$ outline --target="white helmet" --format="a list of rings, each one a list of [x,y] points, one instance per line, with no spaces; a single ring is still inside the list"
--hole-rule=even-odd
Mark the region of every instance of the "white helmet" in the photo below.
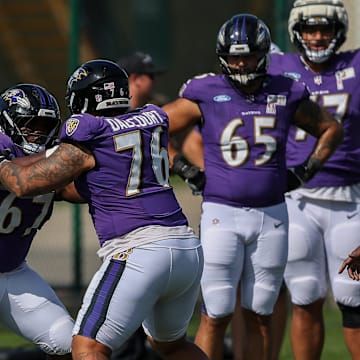
[[[311,61],[317,63],[322,63],[329,59],[331,55],[337,51],[346,39],[346,35],[348,30],[348,16],[342,0],[296,0],[290,13],[288,25],[288,29],[291,41],[298,49],[302,53]],[[335,28],[335,34],[328,48],[324,50],[310,50],[304,42],[301,36],[301,25],[327,25],[332,24]]]

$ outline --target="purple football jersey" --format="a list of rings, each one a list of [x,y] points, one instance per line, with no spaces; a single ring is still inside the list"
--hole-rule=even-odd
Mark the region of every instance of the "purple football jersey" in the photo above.
[[[80,142],[92,151],[96,159],[97,166],[90,171],[81,175],[75,182],[76,187],[80,195],[87,201],[97,234],[101,245],[107,240],[121,236],[137,228],[152,225],[172,226],[187,225],[187,221],[176,199],[172,188],[169,184],[169,173],[167,148],[168,144],[168,119],[163,110],[153,105],[148,105],[117,117],[96,117],[88,114],[74,115],[67,120],[62,129],[61,140]]]
[[[317,102],[342,123],[344,131],[344,140],[325,164],[323,168],[305,187],[344,186],[360,182],[360,74],[356,74],[360,67],[360,51],[350,51],[340,53],[331,59],[328,69],[318,74],[311,71],[298,54],[272,54],[270,72],[277,74],[281,73],[306,83],[311,93],[312,99]],[[293,125],[290,130],[287,148],[287,162],[290,167],[305,162],[314,147],[316,139]]]
[[[53,193],[31,197],[18,198],[12,193],[1,187],[0,190],[0,272],[7,272],[13,270],[17,267],[24,261],[26,257],[33,239],[36,233],[49,218],[52,212],[53,206]],[[12,139],[0,132],[0,150],[8,148],[15,157],[22,157],[24,154],[21,149],[13,144]]]
[[[225,75],[205,74],[193,78],[184,84],[179,95],[199,104],[203,117],[201,128],[204,146],[204,157],[206,173],[206,183],[203,195],[205,201],[227,204],[233,206],[264,207],[273,205],[284,201],[284,194],[287,185],[285,157],[286,141],[290,124],[299,102],[309,97],[308,90],[304,85],[284,76],[267,77],[262,87],[253,95],[247,95],[238,91]]]

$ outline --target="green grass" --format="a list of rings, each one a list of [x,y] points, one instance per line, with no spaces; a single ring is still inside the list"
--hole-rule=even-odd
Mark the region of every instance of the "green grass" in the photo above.
[[[352,359],[345,345],[342,330],[341,319],[341,315],[337,307],[333,303],[327,302],[324,307],[325,329],[325,342],[321,359],[324,360],[343,360]],[[287,328],[279,360],[293,360],[291,349],[289,334],[289,317],[288,319]],[[199,312],[196,311],[193,317],[193,321],[190,325],[188,332],[189,337],[193,337],[195,335],[199,322]]]
[[[341,314],[336,305],[330,303],[326,303],[324,308],[325,330],[325,341],[321,359],[326,360],[341,360],[352,359],[346,347],[343,336],[341,318]],[[288,320],[286,334],[280,355],[280,360],[292,360],[293,358],[291,351],[290,341],[289,336],[289,318]]]
[[[336,306],[331,303],[327,303],[324,308],[325,324],[326,330],[325,343],[322,356],[322,360],[346,360],[351,358],[345,346],[342,332],[341,319],[340,313]],[[21,338],[9,332],[2,328],[0,328],[0,348],[5,348],[28,347],[33,345]],[[289,324],[288,322],[286,333],[279,360],[291,360],[293,359],[291,351],[289,336]],[[195,335],[199,322],[199,311],[197,310],[194,315],[188,333],[191,338]]]
[[[12,333],[1,327],[0,328],[0,349],[5,348],[13,348],[24,347],[28,348],[29,347],[33,347],[34,345],[29,342],[21,337],[18,336]]]

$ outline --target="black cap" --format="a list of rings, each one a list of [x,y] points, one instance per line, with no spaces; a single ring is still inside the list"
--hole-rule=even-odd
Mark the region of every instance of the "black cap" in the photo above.
[[[151,55],[141,52],[136,52],[121,58],[117,61],[118,65],[126,70],[130,74],[144,74],[155,75],[160,74],[164,72],[164,70],[156,67],[151,56]]]

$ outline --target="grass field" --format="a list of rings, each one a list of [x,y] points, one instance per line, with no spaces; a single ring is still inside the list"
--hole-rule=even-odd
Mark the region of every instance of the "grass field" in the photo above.
[[[325,324],[326,332],[325,343],[321,359],[324,360],[350,360],[351,356],[345,346],[342,332],[341,315],[336,306],[332,303],[326,303],[324,309]],[[293,358],[291,350],[289,335],[289,321],[288,321],[286,333],[281,351],[279,360],[292,360]],[[193,320],[188,332],[190,336],[194,335],[196,331],[199,318],[198,312],[196,312],[193,318]]]
[[[331,303],[327,303],[324,308],[326,332],[325,344],[322,356],[322,360],[346,360],[351,358],[345,346],[342,333],[341,324],[341,317],[337,308]],[[28,342],[19,337],[12,334],[0,327],[0,348],[32,347],[32,345]],[[291,352],[288,329],[287,330],[280,356],[280,360],[289,360],[293,359]],[[199,318],[199,314],[197,311],[193,318],[193,320],[189,329],[188,335],[192,337],[195,333],[198,325]]]
[[[62,238],[70,237],[70,234],[64,234],[64,229],[73,228],[65,222],[72,213],[72,209],[64,211],[64,208],[68,209],[64,204],[57,204],[57,213],[53,217],[46,228],[39,233],[36,240],[32,246],[31,254],[34,258],[33,265],[40,266],[36,261],[39,259],[44,262],[43,267],[34,268],[41,274],[46,274],[50,277],[50,272],[64,276],[64,271],[69,267],[70,275],[72,267],[67,265],[66,262],[71,255],[66,253],[63,257],[59,257],[59,250],[56,246],[53,250],[46,245],[49,243],[47,234],[50,233],[52,237],[53,243],[61,245]],[[325,346],[323,351],[322,360],[350,360],[350,356],[344,344],[341,326],[341,320],[339,310],[330,302],[326,304],[324,311],[326,330]],[[191,191],[175,178],[172,185],[177,185],[176,194],[192,226],[197,232],[199,223],[201,198],[192,196]],[[12,334],[0,327],[0,351],[5,348],[32,347],[33,345],[19,337]],[[289,337],[289,333],[287,330],[279,360],[288,360],[293,359],[291,352]],[[98,261],[95,255],[95,250],[85,247],[83,251],[84,256],[87,260],[83,265],[93,264],[93,262]],[[196,311],[188,333],[189,337],[193,337],[198,326],[199,316],[198,310]],[[64,304],[69,308],[66,293],[59,293],[60,299],[65,300]],[[95,270],[84,268],[83,272],[89,278]],[[78,295],[74,310],[78,308],[80,300],[82,296]],[[89,231],[90,226],[84,221],[84,226]],[[85,237],[88,241],[91,237],[87,232]],[[94,244],[97,243],[96,239],[92,239]],[[55,264],[59,263],[59,271]],[[51,283],[52,278],[46,279]],[[54,236],[60,234],[59,239]],[[97,263],[93,266],[96,270]]]

